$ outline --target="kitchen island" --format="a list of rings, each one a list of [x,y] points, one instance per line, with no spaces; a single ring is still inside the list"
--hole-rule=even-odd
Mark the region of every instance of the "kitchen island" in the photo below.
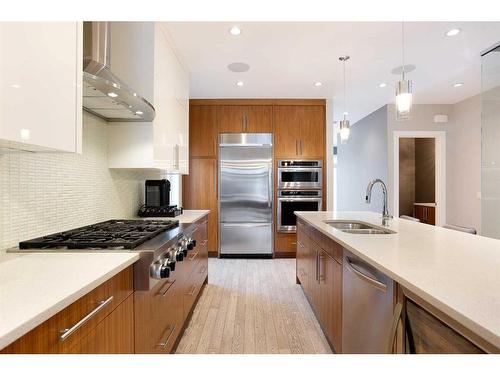
[[[500,241],[397,218],[389,220],[387,227],[383,227],[381,215],[373,212],[327,212],[295,212],[306,233],[312,231],[329,240],[340,249],[335,251],[347,251],[389,277],[409,295],[425,304],[437,313],[450,318],[454,324],[453,328],[458,327],[471,334],[476,345],[481,346],[485,351],[498,352],[500,348]],[[335,221],[367,223],[393,233],[387,234],[363,234],[346,232],[329,225]],[[298,254],[297,259],[298,278],[300,283],[299,266],[302,260]],[[342,258],[336,258],[342,264]]]

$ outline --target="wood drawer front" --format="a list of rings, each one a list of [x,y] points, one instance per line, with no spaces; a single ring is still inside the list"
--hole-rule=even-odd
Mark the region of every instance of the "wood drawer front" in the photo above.
[[[163,282],[159,283],[150,291],[135,291],[134,296],[135,341],[135,352],[143,354],[154,353],[170,353],[181,330],[184,321],[183,316],[182,303],[183,281],[181,277],[167,279]],[[175,274],[178,270],[176,266]]]
[[[198,278],[192,278],[186,285],[183,296],[183,312],[184,320],[189,315],[203,284],[203,282],[200,282]]]
[[[72,347],[76,344],[92,330],[108,315],[133,292],[133,278],[132,265],[112,278],[105,282],[58,313],[1,351],[1,353],[37,354],[52,353],[50,354],[71,352]],[[110,299],[110,297],[114,297],[107,303],[94,315],[70,335],[63,341],[60,340],[61,332],[74,326],[86,316],[98,308],[100,302]]]
[[[85,337],[72,347],[69,353],[76,354],[134,354],[134,311],[133,296],[130,296],[122,303],[110,314],[104,319]]]
[[[208,251],[200,249],[198,255],[199,257],[195,265],[195,270],[186,281],[184,285],[183,302],[183,312],[184,318],[188,318],[187,317],[191,311],[200,291],[208,276]],[[205,249],[206,249],[206,244],[204,245]]]
[[[297,237],[295,233],[275,233],[275,254],[281,256],[294,256],[296,252],[297,244]]]
[[[313,241],[327,253],[331,256],[338,262],[342,264],[343,257],[343,253],[342,246],[327,236],[317,230],[313,228],[310,228],[310,236]]]

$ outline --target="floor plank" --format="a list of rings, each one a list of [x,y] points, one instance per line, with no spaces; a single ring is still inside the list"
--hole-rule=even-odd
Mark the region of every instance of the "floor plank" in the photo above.
[[[315,316],[302,291],[301,287],[295,283],[295,259],[223,259],[209,258],[209,282],[205,287],[186,330],[178,346],[176,353],[266,353],[270,354],[279,353],[332,353],[330,348]]]

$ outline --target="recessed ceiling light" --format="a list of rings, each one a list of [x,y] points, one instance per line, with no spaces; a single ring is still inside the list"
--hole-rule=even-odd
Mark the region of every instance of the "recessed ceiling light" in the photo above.
[[[450,37],[458,35],[461,31],[461,29],[459,28],[454,28],[452,29],[451,29],[444,34],[449,37]]]
[[[114,98],[118,96],[119,95],[113,92],[110,92],[106,94],[109,95],[107,96]]]
[[[234,36],[237,36],[241,34],[241,29],[239,27],[235,26],[234,26],[230,28],[229,33]]]
[[[322,86],[322,82],[318,81],[316,82],[314,82],[314,86],[317,87],[321,87]]]
[[[136,111],[135,114],[137,115],[141,115],[144,113],[141,111]]]
[[[454,83],[453,86],[453,87],[457,88],[462,86],[465,84],[461,82],[456,82],[458,83]]]
[[[17,89],[21,87],[19,84],[12,84],[11,87]]]
[[[236,82],[236,86],[241,87],[244,85],[244,82],[239,80],[239,81]]]
[[[380,83],[379,86],[380,88],[384,88],[388,85],[385,83]]]

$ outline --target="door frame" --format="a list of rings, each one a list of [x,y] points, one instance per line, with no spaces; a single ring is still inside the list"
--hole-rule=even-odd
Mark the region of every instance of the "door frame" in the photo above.
[[[393,204],[394,217],[399,217],[399,138],[431,138],[435,139],[435,183],[436,217],[436,226],[443,226],[446,222],[446,131],[394,131],[393,134]]]

